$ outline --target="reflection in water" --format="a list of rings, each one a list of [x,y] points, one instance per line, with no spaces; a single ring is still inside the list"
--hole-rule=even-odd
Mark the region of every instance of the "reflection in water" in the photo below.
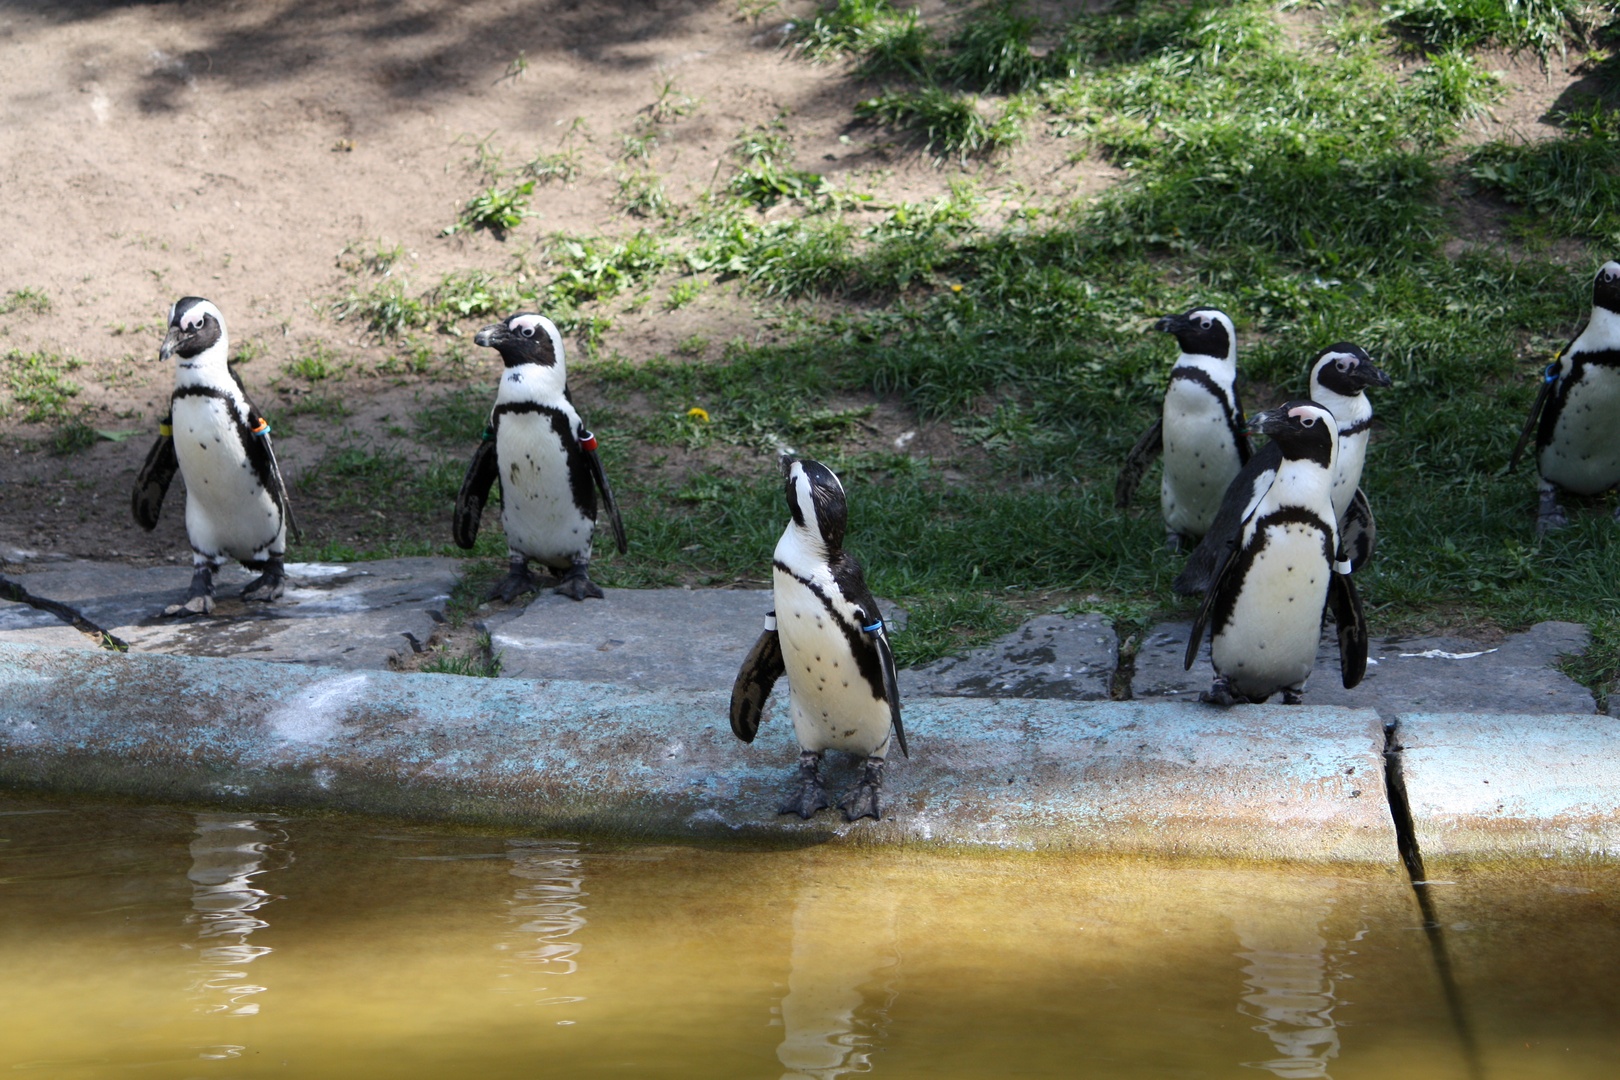
[[[199,925],[198,936],[201,942],[198,977],[190,989],[199,997],[198,1012],[243,1016],[257,1014],[260,1005],[251,999],[265,990],[263,986],[248,982],[247,965],[272,951],[268,946],[249,944],[251,934],[269,925],[257,913],[276,898],[253,885],[253,878],[286,864],[275,844],[285,841],[286,835],[269,823],[221,813],[196,814],[195,838],[190,845],[192,864],[187,876],[193,884],[192,906],[195,912],[186,921]],[[204,1056],[231,1056],[226,1047],[212,1049]]]
[[[510,904],[517,942],[500,946],[512,950],[518,970],[541,977],[542,981],[532,989],[538,996],[535,1004],[563,1004],[585,1000],[557,992],[565,986],[557,981],[575,973],[582,944],[574,935],[586,925],[583,862],[576,842],[564,841],[509,840],[507,855],[512,864],[509,873],[525,883],[515,890]]]
[[[1325,896],[1318,905],[1300,904],[1297,895],[1268,904],[1263,897],[1248,897],[1249,902],[1228,912],[1243,950],[1237,954],[1244,962],[1245,990],[1238,1011],[1260,1021],[1253,1029],[1269,1037],[1276,1057],[1244,1064],[1293,1080],[1328,1077],[1327,1066],[1339,1054],[1340,1040],[1332,1012],[1339,1003],[1334,991],[1342,975],[1336,970],[1337,960],[1318,930],[1331,912],[1333,899]]]
[[[899,896],[889,888],[852,886],[815,881],[801,888],[795,905],[789,991],[779,1004],[784,1036],[776,1054],[787,1070],[783,1078],[829,1080],[843,1075],[871,1071],[871,1055],[879,1047],[896,994],[893,984],[900,959],[896,943],[895,922]],[[862,987],[874,992],[870,1000]]]

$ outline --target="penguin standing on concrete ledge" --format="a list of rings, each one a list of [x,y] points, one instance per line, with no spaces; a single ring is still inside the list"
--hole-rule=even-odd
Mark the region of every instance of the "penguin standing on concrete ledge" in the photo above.
[[[228,557],[261,574],[240,594],[247,601],[270,601],[284,595],[284,558],[288,528],[299,537],[271,443],[269,424],[248,400],[241,382],[228,363],[228,336],[222,312],[208,300],[186,296],[173,304],[159,358],[176,360],[175,388],[159,435],[138,475],[131,502],[135,521],[148,531],[155,528],[168,487],[178,470],[186,483],[186,528],[193,553],[194,575],[186,601],[167,606],[164,616],[210,614],[214,607],[214,573]]]
[[[538,585],[526,566],[530,560],[560,572],[554,592],[578,600],[605,595],[587,576],[598,514],[597,491],[601,494],[620,554],[627,550],[624,528],[597,451],[597,442],[575,410],[567,389],[563,342],[553,321],[535,313],[520,313],[478,331],[474,342],[498,350],[505,368],[483,442],[474,455],[457,498],[453,526],[455,542],[464,549],[474,548],[483,508],[492,486],[499,482],[510,563],[508,575],[494,586],[489,596],[510,602]]]
[[[1309,372],[1310,399],[1333,413],[1339,433],[1337,463],[1331,492],[1340,536],[1340,556],[1355,572],[1370,559],[1376,536],[1373,515],[1360,483],[1373,416],[1373,408],[1365,393],[1367,387],[1391,387],[1392,381],[1358,345],[1342,341],[1324,349],[1312,360]],[[1225,501],[1212,526],[1172,585],[1181,595],[1195,595],[1207,591],[1220,552],[1230,543],[1239,526],[1237,515],[1246,507],[1243,503]],[[1257,477],[1276,470],[1281,459],[1281,447],[1273,441],[1253,455],[1233,483],[1246,490],[1252,488]]]
[[[1195,309],[1185,314],[1163,317],[1155,329],[1175,335],[1182,350],[1171,372],[1160,418],[1154,422],[1131,449],[1116,481],[1115,504],[1124,510],[1154,456],[1162,452],[1164,460],[1161,487],[1161,505],[1167,532],[1166,546],[1179,551],[1185,541],[1195,542],[1209,530],[1227,487],[1252,454],[1236,389],[1236,328],[1226,314],[1216,309]]]
[[[848,820],[881,816],[879,797],[883,769],[892,740],[907,754],[893,657],[880,613],[856,558],[842,549],[847,519],[845,492],[835,474],[820,462],[804,459],[783,459],[790,519],[774,551],[774,610],[734,682],[730,712],[732,731],[746,743],[754,741],[771,688],[784,673],[789,681],[791,714],[800,751],[796,792],[778,811],[808,819],[829,804],[818,771],[825,750],[832,749],[865,756],[864,778],[839,804]]]
[[[1240,529],[1224,542],[1211,584],[1195,621],[1183,661],[1191,668],[1206,627],[1212,628],[1211,656],[1217,677],[1202,701],[1225,706],[1245,702],[1262,702],[1280,690],[1285,704],[1298,704],[1315,661],[1325,606],[1331,605],[1338,630],[1343,686],[1353,689],[1365,674],[1368,642],[1364,613],[1346,563],[1338,558],[1339,542],[1331,495],[1340,444],[1334,415],[1313,401],[1293,401],[1258,415],[1253,425],[1279,448],[1277,467],[1246,484],[1235,482],[1227,494],[1228,508],[1236,506]]]
[[[1540,481],[1537,528],[1539,534],[1568,525],[1568,517],[1558,501],[1559,488],[1584,496],[1597,495],[1620,483],[1620,262],[1606,261],[1594,278],[1592,311],[1584,330],[1544,369],[1543,382],[1510,460],[1509,469],[1515,468],[1533,430]]]

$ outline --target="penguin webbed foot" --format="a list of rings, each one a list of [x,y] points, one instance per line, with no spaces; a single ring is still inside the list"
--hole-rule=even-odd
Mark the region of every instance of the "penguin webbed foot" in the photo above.
[[[1303,689],[1283,688],[1281,692],[1282,696],[1282,703],[1286,705],[1298,705],[1303,704]]]
[[[1231,688],[1230,679],[1226,676],[1218,676],[1212,684],[1210,690],[1201,692],[1199,696],[1200,702],[1226,708],[1234,705],[1251,703],[1251,699],[1243,695],[1234,693]]]
[[[1537,515],[1537,536],[1543,536],[1550,532],[1567,527],[1569,523],[1567,513],[1558,502],[1556,489],[1547,486],[1540,493]]]
[[[778,810],[778,815],[797,814],[801,819],[809,820],[814,814],[830,805],[819,775],[820,753],[806,751],[801,753],[797,777],[798,785],[794,793]]]
[[[1164,545],[1165,550],[1173,554],[1179,554],[1186,548],[1190,546],[1188,539],[1178,532],[1171,531],[1166,534]]]
[[[187,617],[195,615],[211,615],[214,610],[214,599],[213,571],[211,567],[204,565],[196,568],[185,601],[168,605],[161,614],[164,617]]]
[[[560,579],[559,584],[553,589],[554,593],[568,597],[576,601],[582,601],[588,598],[606,599],[602,589],[588,578],[588,563],[575,563]]]
[[[846,821],[853,822],[868,816],[876,820],[881,820],[879,793],[881,788],[883,761],[868,759],[862,781],[838,803],[844,813]]]
[[[524,562],[514,560],[510,565],[508,574],[493,585],[485,599],[490,600],[498,600],[510,604],[519,597],[538,588],[538,582],[528,570]]]
[[[243,588],[240,599],[250,602],[270,602],[283,596],[285,589],[285,574],[282,559],[276,558],[269,561],[263,573]]]

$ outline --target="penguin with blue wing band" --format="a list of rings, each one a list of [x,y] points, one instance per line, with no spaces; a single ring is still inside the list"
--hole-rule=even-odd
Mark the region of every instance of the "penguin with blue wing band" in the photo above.
[[[1583,496],[1598,495],[1620,483],[1620,262],[1608,261],[1598,270],[1593,283],[1593,306],[1586,326],[1542,373],[1542,384],[1509,462],[1509,470],[1515,469],[1533,431],[1540,480],[1536,530],[1542,534],[1568,525],[1568,517],[1558,498],[1560,490]]]
[[[751,743],[762,719],[766,700],[779,677],[787,675],[794,732],[801,750],[795,791],[778,812],[808,818],[829,805],[818,770],[826,750],[844,751],[864,757],[863,778],[839,803],[847,820],[881,816],[880,795],[884,765],[892,742],[907,754],[894,662],[884,624],[858,560],[842,548],[848,515],[844,490],[836,475],[821,463],[806,459],[784,459],[786,495],[790,519],[776,547],[773,562],[774,610],[737,676],[732,692],[730,716],[733,733]]]

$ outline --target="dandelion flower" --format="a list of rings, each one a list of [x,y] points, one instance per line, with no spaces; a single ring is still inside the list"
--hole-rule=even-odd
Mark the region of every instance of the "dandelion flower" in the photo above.
[[[687,411],[686,416],[702,423],[710,423],[710,417],[706,410],[700,407],[692,407]]]

